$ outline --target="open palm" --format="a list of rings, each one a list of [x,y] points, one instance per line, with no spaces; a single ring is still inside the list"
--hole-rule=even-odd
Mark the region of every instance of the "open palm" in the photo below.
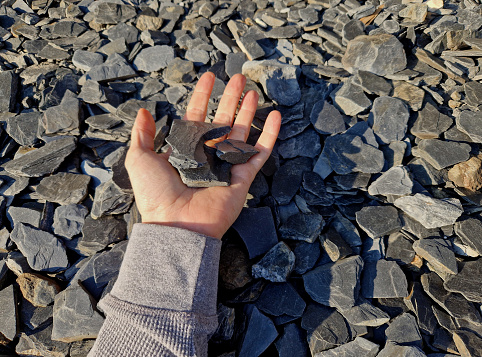
[[[190,188],[183,183],[178,173],[168,161],[169,154],[157,154],[154,150],[155,123],[151,114],[146,109],[140,109],[132,130],[131,143],[125,162],[133,188],[137,206],[142,218],[143,223],[159,224],[183,228],[220,239],[240,213],[250,186],[256,175],[270,155],[278,135],[282,117],[279,112],[273,111],[269,114],[261,134],[255,146],[259,153],[252,157],[247,163],[233,166],[231,170],[231,185],[226,187]],[[246,141],[258,103],[258,94],[254,91],[250,91],[245,94],[235,120],[236,111],[246,83],[245,77],[240,74],[233,76],[227,85],[215,116],[214,123],[233,126],[227,138]],[[183,120],[204,121],[206,116],[209,98],[213,88],[215,77],[213,73],[207,72],[198,81]]]

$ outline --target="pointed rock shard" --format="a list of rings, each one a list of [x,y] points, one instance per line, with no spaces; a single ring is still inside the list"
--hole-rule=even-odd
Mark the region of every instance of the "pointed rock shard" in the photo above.
[[[270,315],[277,316],[286,315],[299,317],[303,314],[306,304],[294,288],[289,283],[275,284],[271,283],[265,287],[265,288],[256,302],[256,306],[262,311]]]
[[[285,224],[279,228],[279,232],[282,238],[282,239],[286,239],[301,240],[311,243],[319,236],[323,227],[325,223],[322,216],[318,214],[314,213],[299,213],[293,215],[289,217]]]
[[[387,343],[385,347],[381,350],[377,357],[426,357],[426,355],[419,347],[413,346],[402,346],[395,344],[391,343]]]
[[[0,334],[10,341],[16,337],[18,325],[17,306],[15,295],[14,286],[10,285],[0,290]]]
[[[411,194],[413,189],[414,184],[406,167],[402,166],[396,166],[391,168],[385,172],[368,187],[368,193],[371,195],[395,195],[402,196]]]
[[[391,298],[406,297],[408,294],[407,290],[408,286],[407,280],[405,275],[399,266],[396,262],[381,259],[373,262],[367,262],[364,267],[362,280],[361,282],[362,288],[361,292],[364,298]]]
[[[476,191],[482,188],[482,157],[476,156],[478,157],[473,156],[467,161],[454,165],[448,172],[448,179],[452,181],[456,186],[466,188],[472,191]]]
[[[438,170],[448,167],[461,162],[466,161],[470,158],[470,153],[471,149],[470,145],[463,143],[444,141],[436,139],[422,139],[415,148],[412,149],[413,155],[424,159]]]
[[[436,139],[443,133],[453,125],[453,119],[446,115],[440,112],[440,110],[431,103],[427,102],[424,107],[421,111],[417,112],[417,118],[410,130],[412,134],[421,139]]]
[[[57,169],[67,156],[71,154],[76,149],[76,141],[75,137],[67,137],[49,142],[40,148],[29,152],[19,158],[10,161],[4,165],[5,170],[11,174],[20,176],[33,177],[40,177],[52,173]]]
[[[251,305],[247,305],[247,311],[248,318],[246,332],[239,351],[239,357],[249,357],[261,355],[276,338],[278,333],[274,324],[269,318],[264,315],[255,307]]]
[[[335,263],[325,264],[303,275],[303,280],[306,292],[311,296],[311,298],[321,304],[334,307],[341,309],[348,309],[354,306],[359,296],[361,271],[363,267],[363,259],[359,256],[353,256],[348,258],[342,259]]]
[[[22,113],[18,116],[10,117],[6,119],[6,131],[19,145],[24,146],[32,146],[38,141],[37,136],[38,127],[42,114],[39,112],[32,112],[28,113]]]
[[[406,214],[422,224],[426,229],[437,228],[454,224],[456,220],[460,217],[463,212],[462,205],[458,199],[446,199],[440,200],[418,193],[413,196],[406,196],[399,198],[394,201],[394,205],[406,213]]]
[[[386,331],[387,341],[400,345],[409,345],[418,347],[422,349],[422,337],[420,333],[416,318],[409,313],[404,313],[392,320],[388,327]]]
[[[347,310],[342,310],[341,313],[349,323],[353,325],[364,326],[378,326],[382,325],[386,323],[390,320],[390,316],[386,313],[380,309],[374,306],[366,300],[362,300],[362,302],[358,304]]]
[[[374,100],[371,113],[372,117],[368,120],[372,121],[372,127],[379,140],[386,144],[395,141],[402,141],[407,130],[407,125],[409,117],[409,109],[400,99],[389,97],[379,97]]]
[[[87,208],[81,205],[73,204],[57,207],[54,214],[54,222],[52,226],[55,234],[69,239],[73,237],[78,234],[80,234],[84,225],[85,216],[88,214]]]
[[[401,222],[396,208],[392,206],[366,206],[356,213],[356,221],[365,232],[372,238],[378,238],[399,231],[401,228]]]
[[[310,120],[317,132],[323,135],[327,135],[336,134],[345,131],[346,125],[342,114],[332,105],[325,101],[326,102],[319,102],[315,103],[311,112]]]
[[[86,74],[85,77],[86,80],[91,80],[99,82],[104,82],[131,78],[137,76],[135,70],[133,69],[122,55],[115,53],[108,57],[105,63],[93,66]]]
[[[343,356],[350,357],[354,356],[373,357],[377,356],[380,346],[362,337],[356,337],[354,340],[345,344],[326,351],[320,352],[315,354],[314,357],[338,357]]]
[[[462,242],[478,253],[480,255],[482,255],[482,221],[476,218],[470,218],[462,219],[455,223],[454,227],[456,235],[462,240]]]
[[[105,319],[96,311],[94,301],[78,282],[70,286],[56,296],[54,306],[52,340],[68,342],[80,341],[84,339],[96,338]]]
[[[482,143],[482,112],[478,112],[467,110],[463,110],[456,118],[456,123],[457,129],[466,134],[476,143]]]
[[[3,72],[0,72],[0,113],[9,112],[13,112],[16,101],[18,82],[17,76],[14,71],[7,71]]]
[[[384,76],[388,74],[393,74],[406,68],[407,62],[406,56],[402,45],[395,36],[387,34],[369,35],[365,35],[359,36],[348,42],[347,48],[342,61],[344,68],[352,73],[356,69],[368,71],[380,76]]]
[[[330,94],[334,104],[336,106],[345,114],[349,116],[354,116],[364,111],[369,108],[373,104],[363,91],[363,89],[352,80],[348,80],[342,84]]]
[[[13,230],[10,237],[17,245],[22,254],[27,258],[28,263],[33,270],[42,271],[53,273],[67,269],[69,264],[65,248],[61,241],[53,235],[49,233],[32,227],[19,222]]]
[[[133,201],[134,197],[131,191],[127,191],[123,190],[111,180],[101,184],[96,188],[93,205],[92,206],[91,215],[95,220],[106,215],[110,215],[126,213],[129,209]]]
[[[53,280],[45,277],[39,274],[26,273],[19,276],[16,280],[24,297],[35,306],[40,307],[46,307],[54,302],[55,295],[61,291],[60,286]]]
[[[90,216],[85,219],[85,221],[83,225],[82,238],[79,239],[78,247],[81,252],[86,255],[92,255],[106,248],[109,244],[116,243],[122,240],[126,239],[127,233],[126,224],[124,221],[111,216],[94,219]]]
[[[219,158],[232,164],[241,164],[247,162],[251,157],[259,152],[259,151],[252,146],[240,140],[227,139],[222,142],[215,144],[217,151],[216,153]]]
[[[449,242],[442,239],[429,238],[425,238],[414,242],[413,248],[417,254],[429,262],[432,267],[437,271],[448,274],[457,274],[458,270],[455,255],[451,247]]]

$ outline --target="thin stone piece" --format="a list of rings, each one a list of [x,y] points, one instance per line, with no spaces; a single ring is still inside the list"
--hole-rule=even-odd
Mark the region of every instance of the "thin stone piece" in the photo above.
[[[389,298],[406,297],[408,294],[407,290],[408,286],[407,280],[405,275],[399,266],[396,262],[381,259],[381,260],[366,263],[363,271],[363,275],[361,283],[362,288],[360,293],[366,298]]]
[[[410,174],[406,167],[402,166],[396,166],[391,168],[385,172],[367,188],[370,195],[395,195],[402,196],[411,194],[413,190],[414,184],[413,180],[411,179]]]
[[[259,151],[252,146],[240,140],[227,139],[222,142],[215,144],[217,151],[216,153],[219,158],[232,164],[242,164],[248,161],[251,157],[259,152]]]
[[[314,357],[337,357],[341,356],[346,357],[357,357],[361,355],[365,357],[374,357],[378,355],[379,345],[376,344],[362,337],[357,337],[352,341],[340,346],[327,351],[320,352],[315,354]]]
[[[401,228],[401,222],[396,208],[392,206],[368,206],[370,207],[365,207],[356,213],[356,220],[360,227],[372,238],[378,238],[399,231]]]
[[[50,202],[55,202],[62,205],[77,204],[81,202],[87,195],[88,191],[88,185],[90,181],[90,177],[86,175],[76,174],[62,172],[57,174],[44,178],[37,187],[36,193],[42,198]]]
[[[406,105],[400,99],[389,97],[379,97],[374,100],[371,113],[373,116],[372,127],[374,132],[383,143],[388,144],[394,141],[400,141],[404,139],[407,128],[407,125],[409,117],[409,111]]]
[[[239,353],[239,357],[247,357],[258,356],[275,340],[278,335],[278,333],[275,326],[271,320],[260,312],[255,306],[248,307],[247,313],[248,317],[247,325],[247,329],[242,342]]]
[[[262,278],[274,282],[285,282],[294,267],[295,259],[295,255],[284,242],[280,242],[270,249],[262,259],[252,267],[252,273],[254,278]]]

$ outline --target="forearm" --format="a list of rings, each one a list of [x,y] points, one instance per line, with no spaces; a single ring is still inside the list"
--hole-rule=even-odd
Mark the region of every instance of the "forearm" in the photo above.
[[[207,356],[207,342],[217,325],[216,309],[217,279],[221,241],[182,229],[156,225],[136,224],[133,229],[118,279],[111,293],[99,303],[106,315],[106,320],[94,347],[88,356]]]

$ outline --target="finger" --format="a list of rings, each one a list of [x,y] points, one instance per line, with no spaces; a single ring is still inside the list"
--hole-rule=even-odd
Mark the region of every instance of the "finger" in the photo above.
[[[256,175],[270,156],[277,139],[281,124],[281,114],[277,111],[272,111],[268,116],[264,125],[263,130],[255,146],[259,153],[253,156],[247,163],[240,165],[234,165],[231,171],[232,173],[232,184],[248,185],[249,186],[254,179]]]
[[[246,83],[246,78],[241,74],[235,74],[230,80],[227,85],[225,89],[216,113],[213,123],[225,125],[231,125],[233,121],[236,111]]]
[[[133,150],[139,149],[149,151],[154,151],[154,140],[156,132],[155,122],[152,116],[148,110],[141,108],[138,112],[132,131],[131,136],[131,144],[130,149]]]
[[[195,87],[193,94],[189,103],[185,114],[183,118],[184,120],[197,121],[204,122],[206,117],[207,112],[207,108],[210,96],[214,85],[215,79],[215,75],[211,72],[205,72],[201,77]]]
[[[256,91],[248,91],[245,95],[243,99],[238,113],[229,136],[230,139],[246,141],[248,137],[253,119],[257,108],[259,96]]]

